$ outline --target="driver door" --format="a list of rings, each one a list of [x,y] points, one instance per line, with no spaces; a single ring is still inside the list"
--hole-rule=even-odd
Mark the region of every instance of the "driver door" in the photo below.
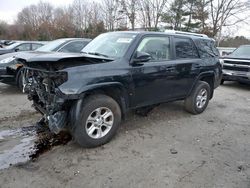
[[[160,36],[147,36],[143,38],[138,47],[136,51],[147,53],[151,55],[151,60],[146,62],[134,63],[133,62],[131,71],[134,85],[134,94],[132,98],[133,107],[139,107],[159,103],[167,100],[172,98],[174,82],[175,78],[175,74],[172,74],[173,66],[173,62],[171,54],[172,49],[170,40],[171,41],[170,37],[166,36]]]

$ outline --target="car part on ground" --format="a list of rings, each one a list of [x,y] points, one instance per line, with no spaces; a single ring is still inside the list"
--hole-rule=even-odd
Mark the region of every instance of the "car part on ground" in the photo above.
[[[43,114],[45,122],[50,128],[50,130],[56,133],[62,130],[69,130],[77,142],[84,147],[94,147],[107,143],[114,135],[119,125],[121,118],[125,118],[128,111],[134,109],[140,109],[161,103],[179,100],[185,100],[185,106],[188,111],[194,114],[199,114],[205,110],[209,101],[213,97],[214,89],[220,85],[222,73],[218,50],[215,48],[214,40],[205,37],[182,33],[173,34],[152,32],[114,32],[100,35],[85,47],[82,54],[60,54],[56,53],[42,54],[28,58],[18,58],[24,65],[24,89],[28,94],[28,98],[33,101],[34,106],[36,110]]]
[[[221,84],[223,84],[225,80],[226,81],[237,81],[241,83],[243,83],[250,84],[250,45],[244,45],[242,46],[241,46],[228,56],[224,57],[223,60],[223,76]]]

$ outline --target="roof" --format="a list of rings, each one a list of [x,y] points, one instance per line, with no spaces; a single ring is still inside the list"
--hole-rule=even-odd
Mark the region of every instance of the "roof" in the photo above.
[[[185,32],[176,32],[178,33],[170,32],[162,32],[146,31],[115,31],[113,32],[109,32],[112,33],[129,33],[139,35],[139,34],[143,35],[150,34],[156,34],[165,35],[170,36],[168,35],[175,36],[183,36],[195,39],[201,39],[214,40],[205,35],[201,34]]]
[[[66,41],[73,40],[80,40],[89,41],[93,39],[87,38],[59,38],[54,40],[61,40],[61,39]],[[49,40],[49,42],[50,42],[50,41]]]

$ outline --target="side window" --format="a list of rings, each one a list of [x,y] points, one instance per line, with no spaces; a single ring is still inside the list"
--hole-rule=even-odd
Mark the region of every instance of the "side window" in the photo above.
[[[143,39],[137,49],[137,51],[142,52],[144,52],[150,54],[152,59],[151,61],[155,61],[168,60],[170,59],[170,41],[169,37],[147,37]]]
[[[67,44],[62,48],[58,51],[60,52],[73,52],[78,53],[86,46],[88,42],[86,41],[74,41],[76,42],[71,42]]]
[[[44,45],[40,44],[37,44],[33,43],[32,46],[32,50],[35,50],[40,47]]]
[[[26,44],[21,44],[15,48],[19,50],[17,51],[29,51],[30,49],[30,44],[28,43]]]
[[[187,38],[174,37],[175,49],[176,53],[176,57],[177,59],[186,58],[198,58],[199,56],[196,48],[191,40]]]
[[[197,41],[197,45],[199,46],[199,51],[202,58],[209,58],[217,56],[219,56],[219,54],[218,50],[215,46],[215,45],[214,41],[205,39]]]

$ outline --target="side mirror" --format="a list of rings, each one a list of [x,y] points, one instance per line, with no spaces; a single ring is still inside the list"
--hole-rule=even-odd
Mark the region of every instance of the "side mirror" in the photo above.
[[[133,60],[134,63],[138,63],[147,62],[151,60],[151,55],[145,52],[141,52],[137,51]]]
[[[19,48],[17,48],[16,47],[15,52],[18,52],[19,50]]]

